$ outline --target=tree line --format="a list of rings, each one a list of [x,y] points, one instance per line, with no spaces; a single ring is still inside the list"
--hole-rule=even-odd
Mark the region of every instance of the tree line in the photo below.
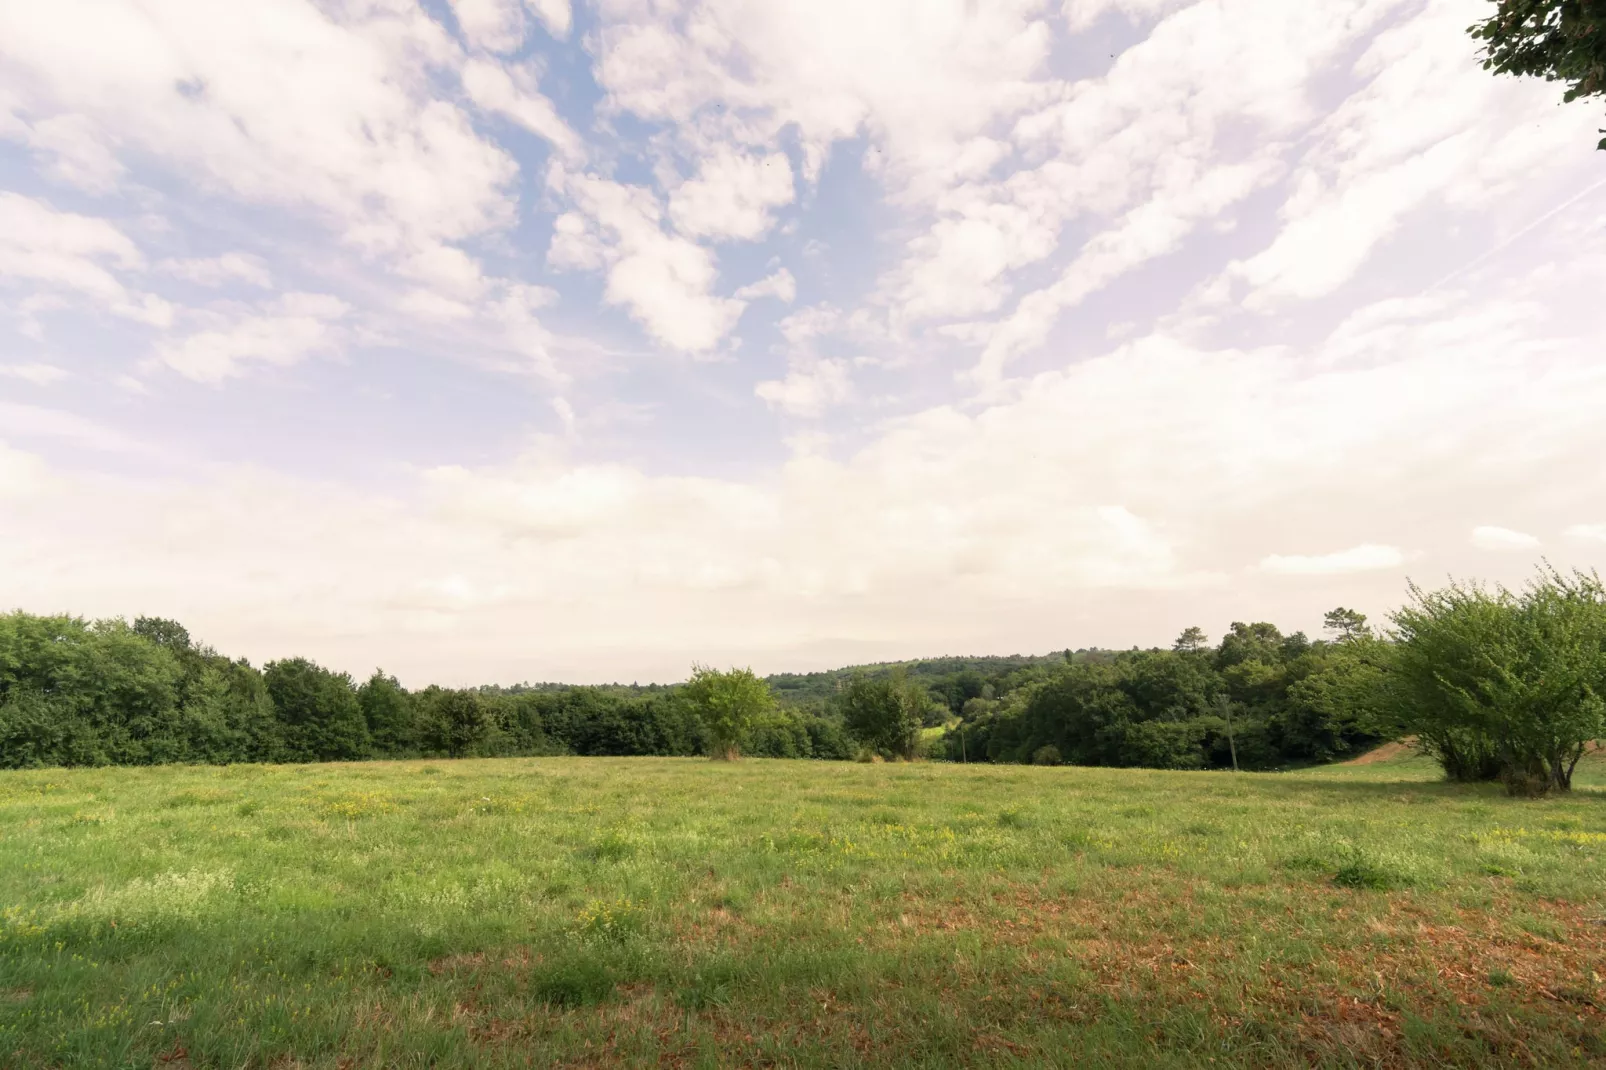
[[[1036,763],[1191,769],[1273,769],[1345,759],[1391,739],[1412,738],[1456,780],[1500,779],[1517,795],[1566,790],[1586,746],[1606,733],[1606,594],[1594,573],[1563,574],[1546,566],[1523,591],[1458,582],[1434,591],[1411,586],[1408,600],[1379,631],[1354,609],[1331,610],[1318,640],[1262,622],[1235,622],[1213,646],[1200,628],[1187,628],[1169,649],[1077,650],[1046,657],[950,658],[763,679],[746,670],[696,666],[688,682],[671,686],[589,687],[549,685],[408,690],[381,670],[360,683],[302,657],[269,662],[260,669],[197,643],[178,622],[154,618],[97,621],[14,612],[0,617],[0,766],[339,761],[385,758],[538,755],[690,755]]]
[[[195,642],[179,622],[154,618],[91,621],[69,616],[40,616],[18,611],[0,616],[0,767],[120,764],[347,761],[390,758],[543,755],[698,755],[709,750],[709,727],[679,688],[529,686],[407,689],[383,670],[360,682],[300,656],[269,662],[260,669]],[[744,722],[740,745],[747,753],[766,757],[847,758],[855,752],[838,721],[807,711],[772,708]]]
[[[1300,632],[1284,636],[1272,623],[1235,623],[1213,648],[1198,628],[1186,629],[1169,650],[1076,653],[1062,667],[1000,694],[993,688],[966,703],[944,738],[945,757],[960,760],[1200,769],[1234,767],[1269,769],[1349,758],[1385,741],[1409,738],[1456,780],[1500,780],[1512,794],[1533,795],[1570,790],[1574,770],[1589,746],[1606,734],[1606,593],[1595,573],[1562,573],[1546,565],[1522,591],[1457,581],[1434,591],[1410,585],[1408,603],[1391,614],[1386,630],[1373,630],[1363,614],[1342,607],[1325,614],[1325,637],[1313,642]]]

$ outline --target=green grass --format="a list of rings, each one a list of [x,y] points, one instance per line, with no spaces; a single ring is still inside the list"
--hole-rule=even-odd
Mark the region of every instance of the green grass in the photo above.
[[[0,1066],[29,1067],[476,1067],[582,1065],[990,1066],[1597,1065],[1606,1060],[1606,778],[1598,762],[1582,771],[1573,797],[1523,803],[1490,788],[1443,785],[1420,758],[1270,775],[942,765],[559,758],[278,767],[112,769],[0,773]]]

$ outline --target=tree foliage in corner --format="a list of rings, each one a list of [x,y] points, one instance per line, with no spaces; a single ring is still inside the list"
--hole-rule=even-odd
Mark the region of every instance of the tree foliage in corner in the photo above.
[[[733,669],[721,672],[708,666],[695,665],[693,674],[682,690],[683,697],[697,714],[707,732],[712,757],[731,760],[739,757],[741,741],[755,722],[774,708],[774,697],[767,682],[748,669]]]
[[[1562,100],[1569,102],[1585,96],[1606,95],[1606,0],[1496,0],[1496,13],[1469,28],[1470,35],[1484,42],[1483,67],[1496,73],[1543,77],[1546,81],[1562,81],[1568,84]],[[1602,137],[1596,148],[1606,151],[1606,137]]]

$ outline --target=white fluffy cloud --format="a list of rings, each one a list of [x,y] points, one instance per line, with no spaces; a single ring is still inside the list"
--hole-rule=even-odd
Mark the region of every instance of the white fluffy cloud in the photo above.
[[[736,291],[735,296],[743,300],[752,300],[765,297],[774,297],[785,303],[792,303],[796,298],[796,280],[789,270],[783,267],[760,280]]]
[[[718,273],[712,251],[665,231],[660,203],[649,188],[620,183],[589,174],[570,174],[555,166],[550,183],[577,204],[579,211],[558,217],[547,260],[556,269],[607,271],[606,301],[625,306],[651,336],[672,349],[695,353],[712,349],[732,329],[744,303],[712,294]]]
[[[25,128],[23,138],[43,161],[45,173],[55,181],[95,194],[105,194],[115,189],[125,170],[112,147],[102,138],[94,123],[84,115],[65,113],[40,119]]]
[[[581,141],[559,115],[553,103],[539,92],[533,71],[523,66],[509,67],[482,59],[468,61],[463,69],[462,78],[465,89],[476,105],[485,110],[503,115],[548,141],[565,157],[578,157],[584,155]]]
[[[1010,0],[982,5],[956,0],[902,0],[867,5],[846,0],[784,0],[763,4],[721,0],[667,6],[647,0],[605,0],[600,6],[598,77],[615,108],[748,143],[767,141],[790,124],[800,133],[805,159],[805,176],[813,179],[833,142],[869,129],[894,158],[889,165],[906,171],[945,166],[951,149],[1038,95],[1030,80],[1047,57],[1051,37],[1044,0]]]
[[[827,407],[846,401],[852,393],[848,362],[838,359],[807,358],[802,360],[793,360],[784,379],[763,381],[755,387],[755,395],[788,414],[800,416],[820,416]]]
[[[463,36],[473,46],[497,52],[510,52],[516,50],[523,42],[525,35],[524,10],[520,0],[450,0],[450,6]]]
[[[1267,572],[1292,575],[1328,575],[1396,568],[1404,564],[1405,556],[1397,547],[1370,543],[1358,545],[1346,550],[1314,555],[1269,555],[1261,560],[1260,567]]]
[[[1501,527],[1484,525],[1473,528],[1470,539],[1472,545],[1480,549],[1500,551],[1534,551],[1542,547],[1542,541],[1534,535]]]
[[[201,330],[158,345],[156,360],[186,378],[214,385],[243,372],[248,364],[261,364],[281,367],[294,364],[313,354],[337,349],[342,335],[337,323],[350,309],[339,299],[320,294],[288,293],[264,307],[214,328]]]
[[[133,242],[118,228],[106,220],[60,211],[41,201],[0,190],[0,283],[28,280],[53,289],[72,291],[93,301],[114,314],[156,326],[164,326],[172,320],[172,306],[157,297],[128,290],[117,274],[142,269],[145,260]]]
[[[772,209],[792,202],[794,191],[790,162],[783,153],[775,152],[762,156],[742,155],[726,148],[703,160],[695,177],[681,184],[671,195],[668,212],[678,231],[693,237],[752,240],[761,236],[773,225]]]
[[[0,90],[39,122],[71,115],[80,135],[103,145],[137,148],[176,169],[251,201],[311,208],[324,214],[350,238],[372,248],[393,249],[420,240],[460,238],[500,225],[509,218],[514,161],[500,148],[477,135],[462,110],[429,94],[429,71],[456,62],[455,48],[441,26],[416,7],[400,3],[354,4],[325,9],[304,0],[269,0],[246,11],[196,0],[163,0],[139,6],[64,0],[52,4],[0,7]]]
[[[1463,30],[1474,14],[1465,0],[1431,0],[1420,13],[1376,36],[1356,65],[1355,73],[1367,82],[1319,124],[1319,139],[1291,178],[1292,193],[1283,208],[1284,228],[1267,248],[1231,269],[1249,285],[1249,307],[1262,308],[1289,298],[1321,298],[1349,280],[1413,210],[1429,201],[1474,208],[1507,191],[1519,177],[1583,144],[1587,116],[1548,108],[1540,122],[1522,123],[1553,95],[1542,83],[1501,84],[1468,60]]]

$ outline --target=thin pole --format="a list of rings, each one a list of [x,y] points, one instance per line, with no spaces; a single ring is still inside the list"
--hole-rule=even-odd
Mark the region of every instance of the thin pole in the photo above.
[[[1224,696],[1218,696],[1218,706],[1225,717],[1233,770],[1235,773],[1239,772],[1231,715],[1231,702]]]

